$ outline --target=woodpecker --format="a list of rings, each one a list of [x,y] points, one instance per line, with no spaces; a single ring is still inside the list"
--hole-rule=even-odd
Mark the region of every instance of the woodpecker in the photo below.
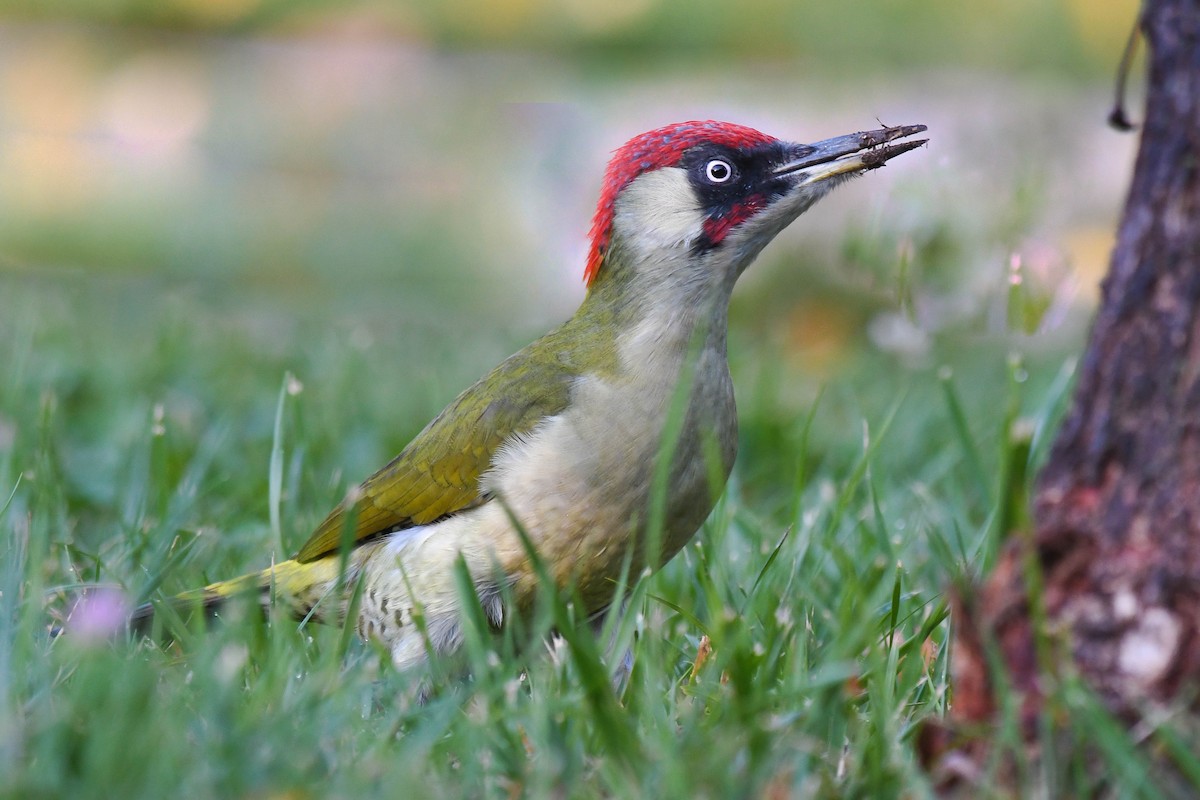
[[[490,624],[500,627],[508,616],[528,611],[547,571],[558,589],[573,587],[590,617],[607,609],[625,564],[633,576],[668,562],[694,535],[710,513],[735,461],[738,419],[726,351],[728,304],[736,281],[769,241],[835,186],[927,141],[906,138],[927,129],[922,125],[887,127],[806,144],[790,143],[734,123],[692,120],[642,133],[615,151],[604,176],[584,272],[587,295],[570,320],[508,358],[450,403],[391,462],[366,480],[324,519],[294,558],[253,574],[180,595],[174,602],[217,608],[230,596],[251,590],[282,603],[297,617],[344,624],[352,607],[359,636],[384,643],[400,669],[422,664],[430,650],[451,653],[463,643],[462,597],[457,580],[462,559]],[[134,612],[135,623],[145,623],[154,613],[149,604]],[[535,570],[531,548],[546,569]]]

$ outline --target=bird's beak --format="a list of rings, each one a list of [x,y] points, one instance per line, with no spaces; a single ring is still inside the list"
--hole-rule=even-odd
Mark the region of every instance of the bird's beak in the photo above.
[[[811,144],[794,145],[787,161],[774,170],[775,176],[796,175],[798,183],[813,184],[840,175],[874,169],[882,166],[893,157],[916,148],[926,143],[927,139],[914,140],[893,144],[887,143],[928,130],[924,124],[889,127],[844,135]]]

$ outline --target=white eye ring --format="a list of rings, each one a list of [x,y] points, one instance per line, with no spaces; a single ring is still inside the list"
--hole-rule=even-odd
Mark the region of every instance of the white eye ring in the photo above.
[[[713,183],[724,183],[731,179],[733,175],[733,168],[728,162],[720,159],[713,159],[707,163],[705,170],[706,178]]]

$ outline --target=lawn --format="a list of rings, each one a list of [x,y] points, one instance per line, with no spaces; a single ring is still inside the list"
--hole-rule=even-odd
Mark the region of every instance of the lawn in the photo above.
[[[129,602],[240,573],[290,552],[344,488],[348,464],[375,463],[437,409],[439,388],[406,394],[405,364],[417,361],[426,386],[450,387],[459,369],[438,375],[428,353],[413,360],[399,343],[366,347],[325,313],[271,330],[269,308],[230,311],[237,298],[185,296],[139,280],[101,281],[76,276],[48,287],[27,277],[7,281],[3,395],[5,512],[2,598],[5,789],[17,795],[217,796],[394,794],[398,787],[421,787],[430,794],[733,795],[778,790],[884,793],[923,785],[912,754],[913,726],[947,704],[945,586],[983,564],[997,537],[998,472],[1005,430],[1019,410],[1044,423],[1062,396],[1061,356],[1029,370],[991,342],[945,354],[937,368],[910,368],[860,351],[833,379],[796,384],[785,368],[743,342],[733,358],[752,381],[742,387],[743,459],[726,495],[698,539],[658,575],[631,586],[628,614],[610,619],[618,649],[632,648],[635,672],[620,696],[611,690],[602,646],[584,629],[554,658],[539,644],[570,605],[548,601],[543,615],[497,639],[472,639],[467,678],[443,678],[425,706],[412,703],[414,676],[394,673],[386,656],[336,630],[274,618],[265,627],[253,615],[205,630],[166,650],[100,634],[111,594],[75,611],[78,635],[47,636],[48,610],[62,612],[85,583],[119,587]]]

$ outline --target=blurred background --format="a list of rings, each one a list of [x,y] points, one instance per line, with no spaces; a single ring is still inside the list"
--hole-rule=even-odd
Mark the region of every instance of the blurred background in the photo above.
[[[0,7],[0,334],[9,363],[76,434],[61,466],[85,498],[112,504],[124,447],[152,426],[173,428],[192,459],[204,432],[223,419],[265,467],[280,380],[289,371],[308,398],[297,412],[310,437],[330,437],[339,471],[308,505],[317,510],[403,444],[445,401],[497,360],[569,315],[580,298],[585,236],[605,161],[627,137],[657,125],[692,118],[724,118],[803,142],[886,124],[926,123],[930,145],[845,187],[786,232],[747,276],[733,305],[733,353],[748,438],[786,431],[830,381],[855,385],[846,446],[858,447],[857,408],[891,403],[898,383],[878,380],[880,364],[926,383],[948,365],[957,368],[985,404],[1014,349],[1029,361],[1032,379],[1050,381],[1078,349],[1106,262],[1137,139],[1105,127],[1115,68],[1135,17],[1137,0],[850,0],[843,2],[672,0],[478,0],[334,3],[321,0],[6,0]],[[0,417],[0,450],[12,447],[25,402],[11,397]]]

